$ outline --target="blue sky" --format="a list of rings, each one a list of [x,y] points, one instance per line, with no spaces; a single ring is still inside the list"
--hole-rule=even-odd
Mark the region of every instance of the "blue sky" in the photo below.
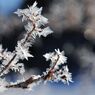
[[[23,0],[0,0],[0,14],[9,14],[15,10],[16,9],[20,7],[20,6],[23,2]]]

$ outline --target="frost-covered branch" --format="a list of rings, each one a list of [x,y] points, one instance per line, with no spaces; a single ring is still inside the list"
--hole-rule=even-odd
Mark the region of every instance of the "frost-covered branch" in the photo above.
[[[70,74],[67,66],[63,66],[67,59],[68,58],[64,56],[64,52],[63,51],[61,52],[58,50],[60,49],[56,50],[54,50],[56,51],[52,53],[48,53],[43,56],[45,57],[47,61],[50,60],[51,60],[51,64],[49,69],[46,69],[48,70],[41,75],[42,76],[38,75],[33,75],[28,79],[22,82],[16,83],[15,83],[11,85],[5,86],[8,88],[24,88],[22,89],[27,88],[29,88],[31,84],[32,87],[33,85],[41,82],[52,81],[57,81],[55,82],[59,81],[63,81],[61,82],[69,84],[69,82],[74,82],[72,81],[71,72]],[[62,68],[59,68],[59,66],[62,66]]]
[[[29,53],[29,48],[33,43],[37,36],[38,35],[39,37],[42,36],[46,37],[47,35],[53,32],[54,31],[51,31],[49,27],[46,27],[42,29],[41,26],[47,24],[48,22],[48,20],[44,17],[41,15],[42,8],[40,8],[36,7],[37,3],[36,2],[32,5],[34,6],[29,7],[29,9],[26,9],[22,10],[18,9],[17,12],[14,13],[19,15],[17,16],[22,16],[22,20],[24,23],[24,20],[27,24],[25,25],[26,33],[24,34],[24,38],[17,42],[17,45],[14,52],[13,51],[13,56],[11,53],[12,57],[10,59],[10,61],[9,59],[6,64],[3,68],[2,70],[1,68],[0,75],[1,76],[7,73],[9,71],[6,71],[10,69],[8,68],[12,69],[9,67],[13,67],[11,65],[14,60],[14,64],[13,62],[14,66],[15,66],[19,60],[20,59],[22,59],[23,61],[24,58],[28,60],[28,57],[32,57],[34,56]],[[5,56],[3,57],[1,54],[1,58],[2,57],[5,59],[4,61],[8,59],[6,59],[4,58]],[[7,54],[7,51],[6,52]]]
[[[37,37],[41,37],[41,36],[45,37],[49,34],[53,33],[53,32],[46,24],[48,23],[48,19],[41,15],[42,9],[42,7],[40,8],[37,7],[37,2],[34,2],[34,4],[26,9],[19,9],[14,13],[16,14],[20,17],[22,17],[22,22],[23,22],[27,23],[25,25],[26,34],[25,32],[24,36],[21,40],[17,41],[17,44],[14,51],[12,52],[3,49],[1,44],[0,47],[0,59],[2,63],[0,66],[0,88],[1,90],[7,88],[30,88],[35,84],[37,84],[41,82],[53,81],[57,82],[58,81],[63,81],[61,82],[69,84],[69,82],[72,82],[72,76],[69,72],[68,67],[63,63],[66,63],[67,57],[64,56],[64,51],[60,52],[60,50],[59,49],[55,49],[55,51],[50,53],[47,53],[43,55],[46,59],[46,61],[51,60],[51,63],[49,68],[41,75],[31,75],[28,79],[18,80],[14,83],[9,82],[5,79],[3,77],[11,71],[9,70],[15,70],[13,71],[18,72],[23,75],[25,71],[23,63],[19,63],[19,60],[23,60],[24,59],[28,60],[28,57],[34,57],[33,55],[29,53],[29,47],[31,47]]]

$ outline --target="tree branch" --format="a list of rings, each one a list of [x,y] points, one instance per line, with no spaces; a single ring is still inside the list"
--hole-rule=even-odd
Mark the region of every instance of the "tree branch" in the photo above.
[[[35,83],[41,80],[45,81],[51,79],[53,75],[53,73],[56,71],[54,69],[59,59],[59,54],[58,57],[55,62],[56,63],[52,63],[55,65],[51,68],[50,69],[46,75],[43,75],[42,73],[41,77],[36,78],[36,79],[32,77],[28,78],[26,81],[22,82],[12,85],[7,85],[6,88],[20,88],[24,89],[29,87],[27,86],[33,83]]]

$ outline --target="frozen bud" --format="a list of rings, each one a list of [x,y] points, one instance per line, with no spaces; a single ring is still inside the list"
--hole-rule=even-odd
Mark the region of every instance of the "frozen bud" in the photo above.
[[[22,16],[22,21],[30,20],[31,21],[36,23],[41,17],[39,16],[41,16],[42,8],[43,7],[39,8],[37,6],[37,2],[34,2],[34,4],[28,8],[26,9],[21,9],[23,10],[19,9],[14,13],[18,15],[18,16]]]
[[[41,35],[45,37],[49,34],[53,33],[53,32],[49,27],[43,28],[45,29],[40,29],[42,25],[44,25],[48,23],[48,19],[41,15],[42,9],[42,7],[40,8],[37,7],[37,2],[33,2],[35,3],[31,6],[28,7],[30,8],[24,9],[21,10],[21,9],[16,10],[18,11],[14,13],[18,15],[18,16],[22,16],[22,21],[27,21],[28,23],[25,27],[26,30],[30,32],[31,30],[32,32],[33,27],[35,27],[34,31],[37,32],[34,34],[37,34],[40,38]],[[36,30],[38,31],[35,31]],[[43,31],[40,31],[41,30]]]

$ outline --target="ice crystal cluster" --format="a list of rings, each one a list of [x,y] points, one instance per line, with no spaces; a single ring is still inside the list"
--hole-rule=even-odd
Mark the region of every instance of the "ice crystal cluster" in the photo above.
[[[6,49],[4,50],[1,44],[0,47],[0,59],[2,64],[0,64],[0,91],[4,91],[5,89],[14,88],[29,88],[29,89],[35,85],[40,83],[41,82],[53,81],[57,82],[58,81],[63,81],[61,82],[69,84],[69,82],[72,82],[72,76],[68,69],[67,65],[65,65],[66,61],[67,61],[67,57],[65,57],[64,52],[63,50],[62,53],[59,49],[55,49],[55,51],[53,52],[47,53],[42,56],[46,58],[46,61],[51,60],[50,67],[46,69],[46,72],[43,72],[42,75],[31,75],[29,78],[25,79],[24,78],[21,80],[17,80],[15,83],[9,82],[4,77],[11,71],[19,72],[20,74],[24,76],[25,70],[24,68],[24,64],[23,63],[19,63],[19,60],[23,60],[24,59],[28,60],[29,57],[34,57],[29,51],[29,47],[31,47],[37,37],[41,37],[41,36],[45,37],[49,34],[53,33],[53,32],[48,26],[47,28],[48,19],[41,15],[42,9],[42,7],[40,8],[37,7],[37,2],[34,2],[34,4],[26,9],[19,9],[14,13],[16,14],[20,17],[22,17],[22,22],[25,22],[25,28],[26,32],[21,40],[17,41],[17,44],[14,51],[12,52],[11,52]]]

